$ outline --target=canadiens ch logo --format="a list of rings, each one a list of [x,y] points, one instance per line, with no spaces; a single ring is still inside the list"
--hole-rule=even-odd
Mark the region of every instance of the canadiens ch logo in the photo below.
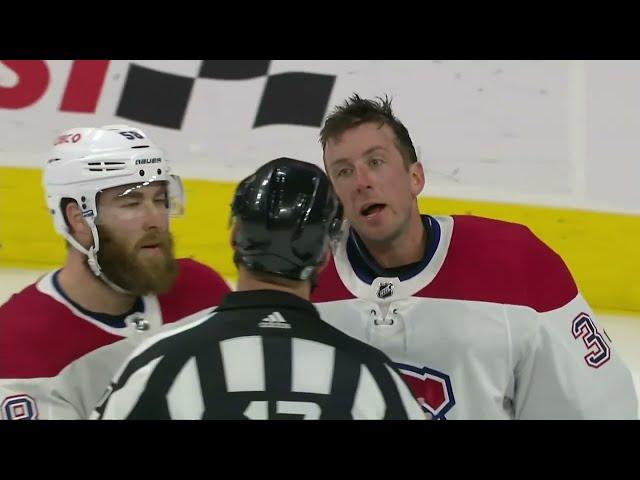
[[[448,374],[426,367],[394,362],[395,365],[401,373],[405,381],[411,389],[424,411],[430,413],[435,420],[445,420],[447,414],[453,407],[456,403],[451,380]]]
[[[381,282],[378,289],[377,296],[382,299],[389,297],[393,294],[394,285],[390,282]]]

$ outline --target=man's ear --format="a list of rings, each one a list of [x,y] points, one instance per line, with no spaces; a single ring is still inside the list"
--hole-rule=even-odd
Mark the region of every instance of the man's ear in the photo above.
[[[79,243],[87,248],[92,244],[92,236],[90,228],[83,216],[80,208],[77,203],[74,201],[68,203],[65,208],[65,212],[64,213],[70,228],[70,233]]]
[[[420,162],[415,162],[410,165],[409,171],[411,179],[411,191],[414,197],[418,198],[417,197],[423,189],[425,184],[425,176],[423,167]]]
[[[230,244],[233,250],[235,250],[236,243],[235,240],[235,236],[237,231],[238,225],[237,219],[235,220],[231,220],[232,225],[230,231],[230,236],[229,238]]]

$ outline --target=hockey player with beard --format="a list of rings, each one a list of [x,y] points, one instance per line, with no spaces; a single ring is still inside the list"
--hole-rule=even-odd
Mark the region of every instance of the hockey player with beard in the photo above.
[[[182,214],[184,195],[179,177],[172,175],[167,157],[141,130],[124,125],[113,125],[100,128],[73,128],[57,138],[44,170],[44,185],[55,228],[67,241],[67,257],[63,268],[51,272],[13,296],[0,307],[0,419],[70,419],[87,418],[122,361],[138,342],[164,325],[215,306],[230,289],[222,277],[207,266],[190,259],[175,259],[169,224],[170,216]]]

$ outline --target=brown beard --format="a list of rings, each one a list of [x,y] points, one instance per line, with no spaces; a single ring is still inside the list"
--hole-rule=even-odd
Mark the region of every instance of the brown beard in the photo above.
[[[169,232],[159,232],[147,234],[137,242],[131,251],[112,236],[104,226],[98,226],[100,245],[97,258],[102,271],[110,281],[135,295],[161,294],[166,292],[172,287],[178,272],[178,266],[174,256],[173,247],[173,238]],[[142,261],[138,256],[142,244],[157,243],[162,251],[162,255]]]

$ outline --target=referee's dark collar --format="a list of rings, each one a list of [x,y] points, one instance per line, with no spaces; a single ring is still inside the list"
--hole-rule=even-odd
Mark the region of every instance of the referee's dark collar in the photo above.
[[[230,310],[250,308],[284,308],[302,310],[319,318],[319,313],[313,304],[293,294],[277,290],[253,290],[251,291],[244,291],[232,292],[226,295],[221,303],[215,311],[220,312],[226,310]]]

